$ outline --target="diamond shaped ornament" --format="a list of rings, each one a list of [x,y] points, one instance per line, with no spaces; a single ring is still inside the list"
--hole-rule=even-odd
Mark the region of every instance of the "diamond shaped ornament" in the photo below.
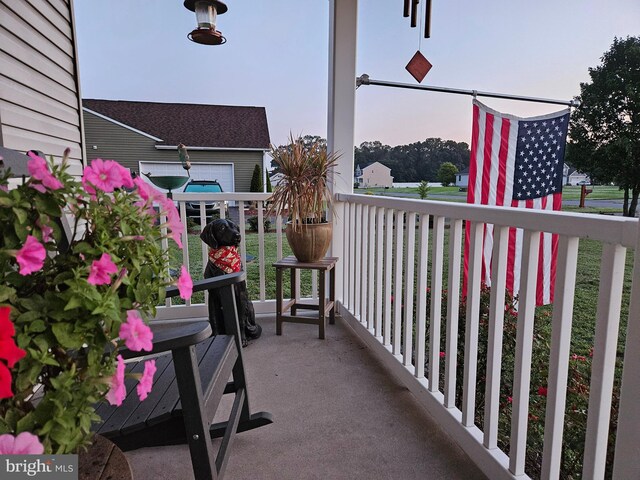
[[[429,71],[432,67],[432,64],[426,59],[422,53],[418,50],[411,59],[405,67],[408,72],[415,78],[418,83],[421,83],[424,78]]]

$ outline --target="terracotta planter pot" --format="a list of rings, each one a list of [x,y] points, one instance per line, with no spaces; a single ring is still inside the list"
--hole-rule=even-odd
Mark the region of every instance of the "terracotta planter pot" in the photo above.
[[[332,223],[310,224],[305,224],[297,231],[293,231],[292,224],[288,223],[286,227],[286,237],[295,257],[301,262],[314,262],[319,260],[324,257],[330,245],[332,236]]]

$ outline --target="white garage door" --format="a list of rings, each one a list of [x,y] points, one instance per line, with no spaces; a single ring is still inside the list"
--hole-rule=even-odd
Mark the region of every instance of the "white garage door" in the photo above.
[[[233,163],[192,163],[189,172],[191,180],[217,180],[220,184],[224,192],[235,192]],[[182,167],[181,163],[177,162],[139,162],[139,171],[142,173],[149,173],[156,176],[186,176],[186,172]],[[146,176],[142,175],[145,180],[148,180]],[[183,186],[178,191],[183,191]]]

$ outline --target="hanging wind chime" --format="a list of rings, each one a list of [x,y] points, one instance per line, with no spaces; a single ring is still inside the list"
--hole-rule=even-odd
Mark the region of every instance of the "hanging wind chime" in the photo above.
[[[419,36],[419,42],[418,49],[405,68],[416,80],[420,84],[432,67],[432,65],[420,51],[421,41],[421,36]],[[404,0],[404,6],[403,17],[411,17],[411,27],[415,28],[417,24],[419,0]],[[424,0],[424,38],[430,38],[431,4],[431,0]]]

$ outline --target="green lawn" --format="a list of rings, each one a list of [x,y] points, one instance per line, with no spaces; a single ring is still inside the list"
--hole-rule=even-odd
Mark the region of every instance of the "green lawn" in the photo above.
[[[594,190],[587,196],[587,200],[623,200],[623,191],[616,186],[589,186],[586,188]],[[354,190],[354,193],[379,195],[382,196],[393,196],[394,193],[409,194],[418,194],[418,188],[391,188],[387,189],[381,188],[363,188]],[[452,186],[448,187],[430,187],[428,198],[433,195],[438,195],[457,196],[466,199],[467,192],[460,192],[459,187]],[[569,200],[580,200],[581,186],[563,186],[563,198]]]

